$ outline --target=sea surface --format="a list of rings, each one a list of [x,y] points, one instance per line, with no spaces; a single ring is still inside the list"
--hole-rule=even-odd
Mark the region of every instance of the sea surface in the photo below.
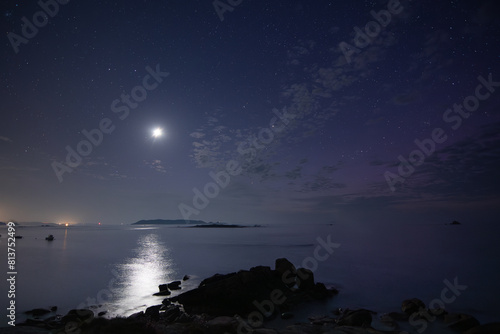
[[[18,322],[26,318],[23,312],[35,308],[59,307],[57,313],[62,314],[73,308],[90,307],[96,312],[107,311],[106,316],[126,316],[160,303],[164,297],[153,296],[160,284],[182,279],[184,275],[190,275],[190,279],[182,283],[183,291],[196,287],[202,279],[218,273],[227,273],[262,265],[274,267],[275,258],[286,257],[298,267],[305,265],[313,270],[316,280],[339,289],[340,293],[328,302],[308,306],[307,311],[297,313],[295,322],[310,313],[327,314],[336,308],[366,308],[378,312],[399,311],[402,299],[417,297],[427,304],[436,299],[440,299],[447,280],[453,284],[456,280],[461,287],[457,296],[447,292],[447,298],[454,301],[445,304],[446,310],[473,314],[481,323],[500,320],[500,297],[498,293],[500,278],[500,243],[489,225],[399,224],[368,224],[361,223],[333,224],[274,225],[244,228],[190,228],[183,226],[133,226],[129,225],[50,227],[18,227],[16,233],[24,238],[16,240],[16,309]],[[7,231],[3,226],[0,230],[0,257],[7,278]],[[8,305],[7,283],[4,278],[1,285],[4,311]],[[335,244],[328,253],[323,247],[319,253],[315,251],[322,242]],[[6,310],[0,325],[7,326]],[[51,233],[56,239],[51,242],[44,239]]]

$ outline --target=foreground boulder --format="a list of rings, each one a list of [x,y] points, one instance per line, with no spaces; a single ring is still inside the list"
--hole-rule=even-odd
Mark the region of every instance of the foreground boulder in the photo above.
[[[500,333],[500,322],[496,322],[494,323],[490,323],[474,327],[464,332],[464,334],[496,334]]]
[[[247,314],[258,309],[265,310],[261,313],[271,316],[282,309],[286,309],[295,304],[308,300],[320,299],[334,294],[337,290],[328,290],[323,284],[315,284],[313,273],[309,270],[300,268],[295,271],[293,266],[287,259],[278,259],[275,271],[265,266],[259,266],[233,273],[223,275],[217,274],[202,281],[197,289],[188,291],[170,299],[183,305],[186,312],[190,314],[200,314],[205,313],[212,316],[232,316],[236,314]],[[299,289],[293,287],[298,285]]]
[[[460,314],[453,313],[449,314],[445,314],[444,321],[450,329],[460,332],[463,332],[478,326],[480,325],[479,321],[472,316],[467,314]]]
[[[337,320],[337,325],[347,326],[370,327],[372,322],[372,312],[368,310],[362,309],[357,310],[347,310],[342,314],[341,318]]]

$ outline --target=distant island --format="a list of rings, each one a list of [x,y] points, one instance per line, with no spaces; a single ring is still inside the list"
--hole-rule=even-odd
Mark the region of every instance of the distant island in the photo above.
[[[239,225],[235,224],[231,224],[215,223],[204,223],[206,224],[202,224],[191,226],[189,227],[194,228],[240,228],[249,227],[247,226]]]
[[[207,224],[206,222],[199,220],[194,220],[174,219],[175,220],[167,219],[154,219],[150,220],[141,220],[131,224],[134,225],[181,225],[200,224]]]
[[[27,226],[31,227],[36,226],[47,227],[58,226],[58,224],[51,223],[37,222],[20,222],[12,221],[15,225],[16,226]],[[3,226],[8,224],[4,222],[0,222],[0,226]]]
[[[194,228],[239,228],[250,227],[245,225],[232,224],[219,222],[207,222],[199,220],[193,220],[173,219],[175,220],[167,219],[155,219],[151,220],[141,220],[132,224],[133,225],[194,225],[187,227]],[[255,225],[251,227],[262,227],[259,225]]]

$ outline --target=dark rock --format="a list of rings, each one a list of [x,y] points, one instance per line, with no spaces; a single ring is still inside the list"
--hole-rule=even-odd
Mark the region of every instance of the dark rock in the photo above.
[[[301,279],[298,290],[289,287],[288,280],[284,283],[279,272],[266,266],[259,266],[227,274],[217,274],[202,281],[198,288],[185,292],[168,300],[172,302],[177,302],[183,305],[185,311],[191,315],[204,313],[210,316],[232,316],[236,314],[246,314],[255,311],[255,303],[273,300],[282,300],[279,306],[279,312],[288,311],[292,306],[302,302],[318,299],[322,299],[326,296],[331,296],[334,290],[329,290],[322,284],[315,284],[312,271],[303,268],[295,271],[301,275],[296,278]],[[292,269],[292,265],[286,258],[278,261],[278,267]],[[278,311],[278,307],[274,307],[273,313]],[[266,314],[266,317],[272,317],[274,314]]]
[[[256,267],[249,271],[243,270],[237,273],[232,273],[224,275],[217,274],[202,281],[197,289],[191,290],[172,298],[171,301],[176,301],[183,304],[185,310],[191,314],[202,313],[206,313],[213,316],[231,316],[235,314],[245,314],[255,310],[254,301],[268,300],[272,291],[276,289],[285,292],[289,288],[267,267]]]
[[[86,309],[72,309],[61,319],[62,323],[74,322],[79,323],[86,322],[90,322],[93,318],[94,320],[94,312],[90,310]]]
[[[135,313],[127,317],[127,319],[139,319],[144,317],[145,315],[143,311],[142,311]]]
[[[183,312],[177,317],[176,322],[179,323],[188,323],[192,322],[192,318],[187,314]]]
[[[207,322],[208,329],[209,333],[214,333],[214,334],[230,332],[231,334],[235,330],[238,324],[237,320],[232,317],[226,316],[219,316]]]
[[[382,314],[379,319],[381,323],[382,323],[387,326],[389,326],[395,329],[399,327],[398,326],[394,318],[391,317],[387,314]]]
[[[396,321],[406,321],[408,320],[410,315],[405,313],[393,312],[391,312],[384,315],[387,316],[395,320]]]
[[[307,290],[312,289],[315,287],[314,276],[313,272],[311,270],[303,268],[299,268],[298,270],[297,268],[297,284],[300,290]]]
[[[281,318],[287,320],[285,319],[290,319],[294,317],[295,316],[291,313],[289,312],[285,312],[281,314]]]
[[[181,311],[179,306],[177,305],[170,305],[165,311],[163,314],[163,319],[164,319],[168,322],[173,322],[181,315]]]
[[[388,332],[382,332],[378,331],[370,330],[364,328],[352,326],[339,326],[334,329],[332,329],[334,330],[327,333],[336,334],[395,334],[406,333],[404,332],[399,332],[401,331],[393,332],[394,331]]]
[[[56,312],[58,308],[57,306],[53,306],[51,307],[50,308],[51,313],[52,312]]]
[[[500,322],[496,322],[494,323],[490,323],[477,326],[470,329],[464,332],[463,334],[496,334],[500,333]]]
[[[332,296],[338,294],[338,290],[334,288],[327,289],[325,285],[319,282],[314,285],[314,286],[309,292],[314,299],[322,300]]]
[[[101,317],[105,315],[106,313],[107,315],[107,311],[102,311],[98,313],[98,316]]]
[[[219,281],[224,280],[233,276],[237,274],[235,273],[231,273],[227,274],[216,274],[210,277],[205,279],[200,282],[199,287],[204,287],[202,286],[210,285]]]
[[[163,305],[168,306],[172,304],[169,298],[167,298],[163,300],[162,303]]]
[[[343,311],[342,308],[337,308],[331,312],[335,315],[341,315]]]
[[[152,294],[155,296],[167,296],[171,294],[172,293],[168,290],[163,290],[163,291]]]
[[[162,305],[155,305],[147,308],[144,314],[147,316],[152,318],[153,319],[158,319],[159,317],[159,312]]]
[[[463,332],[473,328],[480,325],[479,321],[470,315],[464,314],[456,314],[453,313],[444,315],[444,323],[448,324],[448,328],[459,332]]]
[[[337,320],[338,325],[345,326],[370,327],[372,320],[372,316],[370,311],[363,309],[357,310],[346,310],[341,317],[341,318]]]
[[[103,334],[110,334],[114,333],[125,334],[155,334],[155,331],[148,322],[136,319],[126,318],[122,318],[118,317],[113,319],[97,318],[88,324],[83,325],[80,329],[76,329],[78,330],[73,332],[65,330],[64,333],[94,334],[98,333]]]
[[[451,224],[450,222],[450,225],[461,225],[461,223],[459,222],[454,220]]]
[[[36,327],[24,326],[16,325],[15,327],[9,326],[10,327],[5,327],[0,329],[0,333],[5,334],[50,334],[51,332],[45,329],[40,328]]]
[[[295,286],[296,268],[288,259],[284,258],[280,258],[275,260],[275,270],[276,272],[282,280],[284,280],[289,281],[287,280],[294,281],[287,284],[290,287]]]
[[[277,334],[277,333],[274,329],[262,328],[258,328],[252,331],[253,334]]]
[[[190,276],[188,275],[183,275],[185,276],[181,279],[184,281],[188,280],[189,278],[190,280]]]
[[[166,296],[171,294],[171,293],[169,289],[168,284],[162,284],[158,286],[159,290],[160,291],[152,295],[159,296]]]
[[[413,298],[411,299],[403,300],[401,308],[403,312],[409,315],[419,311],[421,308],[425,308],[425,304],[419,299],[417,298]]]
[[[316,325],[322,326],[328,324],[335,324],[336,322],[336,320],[330,317],[324,316],[320,316],[316,317],[310,317],[308,318],[311,324]]]
[[[45,327],[45,322],[44,320],[36,319],[26,319],[26,320],[23,324],[23,325],[28,326],[37,327],[41,327],[41,328]]]
[[[321,333],[318,330],[317,326],[310,324],[305,324],[300,323],[288,326],[287,326],[285,330],[284,331],[280,331],[280,334],[314,334]],[[347,333],[351,334],[351,332],[343,333],[345,332],[333,332],[335,334],[347,334]],[[327,333],[332,333],[331,331]]]
[[[177,290],[181,289],[180,284],[181,286],[181,281],[174,281],[168,284],[167,285],[168,289],[173,290]]]
[[[449,313],[444,309],[442,308],[435,308],[433,309],[429,309],[429,313],[434,316],[440,317],[444,316]]]
[[[252,267],[250,270],[250,272],[259,273],[263,273],[267,274],[271,273],[271,268],[268,266],[255,266],[257,267]]]
[[[26,314],[31,315],[35,317],[37,317],[45,315],[51,312],[50,310],[41,308],[37,308],[25,312]]]

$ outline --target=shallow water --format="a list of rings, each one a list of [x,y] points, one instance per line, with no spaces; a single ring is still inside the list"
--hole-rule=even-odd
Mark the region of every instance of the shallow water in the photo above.
[[[417,297],[428,304],[439,297],[446,286],[445,280],[467,286],[449,303],[444,303],[447,310],[474,314],[480,322],[499,321],[500,301],[496,296],[496,285],[500,278],[500,246],[487,225],[473,226],[378,224],[310,225],[282,225],[240,229],[206,229],[169,226],[151,227],[113,226],[87,227],[83,226],[63,227],[32,227],[18,228],[17,234],[25,238],[16,240],[17,258],[17,283],[16,300],[18,320],[23,318],[22,312],[33,308],[59,306],[58,313],[63,314],[69,309],[83,306],[108,311],[109,316],[131,314],[151,305],[159,304],[164,297],[153,296],[160,284],[181,279],[186,273],[192,278],[182,284],[183,290],[194,288],[202,279],[217,273],[226,273],[259,265],[274,266],[275,258],[286,257],[296,265],[313,267],[316,280],[340,289],[340,294],[325,304],[309,307],[308,312],[325,314],[338,307],[364,307],[378,312],[397,311],[403,299]],[[318,238],[340,244],[330,255],[321,249],[321,260],[315,258],[315,249],[320,245]],[[7,242],[5,229],[0,229],[0,257],[6,259]],[[50,233],[57,238],[50,243],[44,239]],[[8,301],[6,293],[2,295],[6,306]],[[4,280],[1,291],[8,291]]]

